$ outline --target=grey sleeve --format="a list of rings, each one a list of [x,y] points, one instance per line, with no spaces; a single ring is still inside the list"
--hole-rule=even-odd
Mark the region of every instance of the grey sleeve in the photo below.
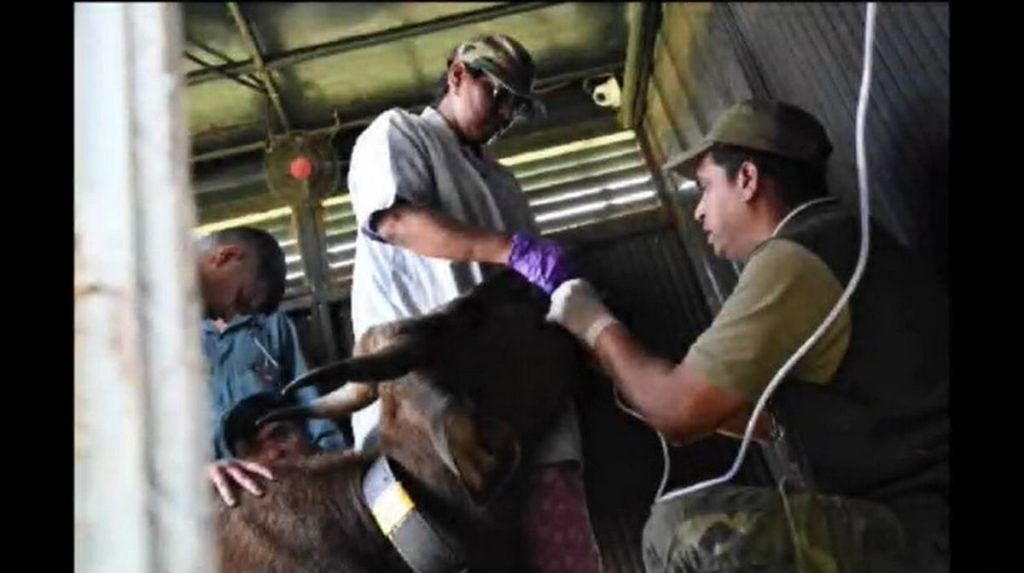
[[[399,113],[392,111],[382,115],[359,137],[353,150],[348,179],[349,189],[354,211],[361,231],[372,238],[381,240],[375,231],[374,216],[398,203],[433,206],[437,204],[437,193],[428,151],[410,121]]]

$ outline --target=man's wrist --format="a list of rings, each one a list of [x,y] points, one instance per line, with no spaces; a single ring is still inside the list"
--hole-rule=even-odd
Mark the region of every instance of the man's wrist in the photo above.
[[[513,235],[498,234],[495,240],[495,253],[490,262],[506,265],[508,264],[514,245]]]
[[[601,333],[610,326],[619,321],[609,314],[605,314],[593,321],[582,335],[583,339],[590,348],[595,348],[597,340]]]
[[[464,236],[469,248],[467,260],[474,262],[507,265],[510,254],[513,248],[512,236],[500,232],[482,231],[474,230],[473,234]]]

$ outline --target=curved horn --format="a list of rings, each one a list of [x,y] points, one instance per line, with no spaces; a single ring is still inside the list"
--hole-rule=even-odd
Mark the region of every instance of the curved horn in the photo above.
[[[281,391],[282,395],[288,395],[298,389],[319,382],[343,380],[334,387],[342,386],[346,381],[377,382],[390,380],[404,375],[421,362],[421,351],[408,340],[400,344],[390,346],[376,353],[351,358],[312,370],[290,382]]]
[[[345,416],[370,404],[377,399],[376,385],[357,383],[347,383],[340,388],[330,393],[312,401],[306,405],[283,408],[270,413],[257,421],[257,427],[276,420],[303,418],[335,418]]]

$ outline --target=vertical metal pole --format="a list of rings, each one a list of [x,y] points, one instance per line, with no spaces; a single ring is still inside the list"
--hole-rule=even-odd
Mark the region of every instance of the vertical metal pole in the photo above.
[[[179,4],[76,4],[75,17],[75,566],[83,572],[206,571],[214,570],[209,511],[201,470],[209,447],[206,387],[199,347],[199,310],[195,274],[196,264],[190,234],[195,219],[188,181],[188,146],[182,102],[183,72],[180,68],[182,25]]]
[[[319,200],[314,197],[308,197],[293,205],[293,209],[305,273],[311,287],[313,298],[311,306],[311,322],[323,346],[328,361],[334,361],[341,358],[330,314],[329,297],[329,281],[325,241],[324,210]]]

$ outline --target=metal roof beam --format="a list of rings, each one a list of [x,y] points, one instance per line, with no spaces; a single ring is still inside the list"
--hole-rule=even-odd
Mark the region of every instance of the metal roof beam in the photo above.
[[[284,110],[277,90],[265,64],[261,51],[252,33],[251,27],[241,11],[237,2],[228,2],[227,6],[254,59],[256,68],[255,72],[262,82],[266,90],[280,122],[286,132],[291,130],[290,123]]]
[[[192,54],[186,50],[183,55],[191,61],[207,69],[215,70],[220,75],[243,86],[256,91],[267,96],[266,90],[262,87],[245,78],[226,72],[218,70],[216,66]]]
[[[612,73],[617,73],[622,69],[622,65],[619,61],[580,70],[575,70],[538,80],[535,85],[535,89],[542,92],[551,87],[561,87],[565,84],[591,77]],[[258,151],[265,148],[265,142],[259,141],[227,148],[213,150],[208,152],[191,156],[191,162],[195,163]],[[337,126],[333,123],[319,128],[307,130],[308,132],[317,133],[325,132],[337,128],[342,132],[355,128],[368,126],[381,112],[376,112],[372,115],[349,121]],[[406,109],[418,113],[430,102],[424,102]]]
[[[560,4],[560,2],[509,2],[499,6],[446,16],[432,20],[389,29],[383,31],[348,37],[325,43],[296,49],[267,57],[266,62],[256,59],[222,65],[214,69],[192,71],[187,74],[187,85],[193,85],[220,78],[218,71],[229,72],[236,75],[258,72],[261,67],[267,71],[299,63],[305,61],[449,29],[473,24]]]

